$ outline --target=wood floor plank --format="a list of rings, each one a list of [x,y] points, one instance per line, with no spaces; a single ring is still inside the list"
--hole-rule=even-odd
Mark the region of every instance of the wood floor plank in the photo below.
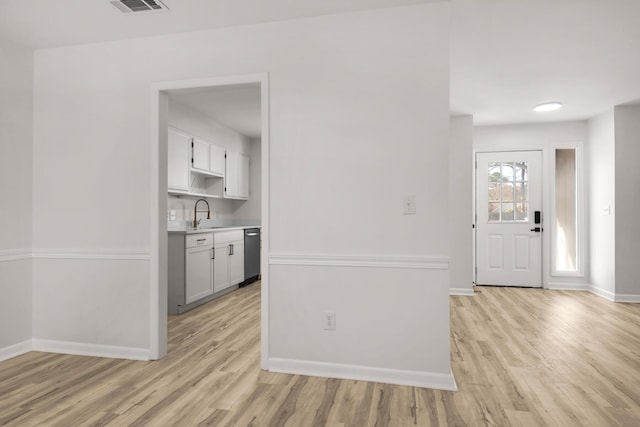
[[[640,426],[640,304],[615,304],[588,293],[534,289],[478,287],[473,297],[451,296],[451,363],[459,391],[451,392],[366,382],[270,373],[260,370],[260,283],[236,291],[179,316],[169,316],[169,353],[161,360],[149,362],[119,360],[32,352],[0,363],[0,426],[250,426],[281,427],[446,426]]]

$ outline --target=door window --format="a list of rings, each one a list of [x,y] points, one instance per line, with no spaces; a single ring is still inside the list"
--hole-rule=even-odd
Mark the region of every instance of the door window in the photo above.
[[[506,222],[529,222],[528,169],[528,161],[517,161],[515,162],[489,162],[487,174],[488,184],[488,220],[495,223]]]

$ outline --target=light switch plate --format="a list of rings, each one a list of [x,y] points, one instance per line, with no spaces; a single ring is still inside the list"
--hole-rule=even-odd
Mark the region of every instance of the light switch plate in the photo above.
[[[405,196],[403,203],[403,214],[407,215],[416,214],[416,196],[414,195],[407,195],[409,196]]]

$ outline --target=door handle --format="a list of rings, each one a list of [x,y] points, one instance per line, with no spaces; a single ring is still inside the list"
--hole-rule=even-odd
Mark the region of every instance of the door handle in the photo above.
[[[530,230],[530,231],[537,232],[538,232],[538,233],[543,231],[544,230],[540,227],[536,227],[531,229]]]

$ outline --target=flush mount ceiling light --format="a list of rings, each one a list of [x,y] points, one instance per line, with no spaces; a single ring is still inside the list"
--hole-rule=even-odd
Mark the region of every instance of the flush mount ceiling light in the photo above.
[[[549,102],[541,104],[535,106],[533,110],[536,112],[545,112],[554,111],[559,109],[562,107],[562,103],[558,102],[559,101],[555,101],[553,102]]]

